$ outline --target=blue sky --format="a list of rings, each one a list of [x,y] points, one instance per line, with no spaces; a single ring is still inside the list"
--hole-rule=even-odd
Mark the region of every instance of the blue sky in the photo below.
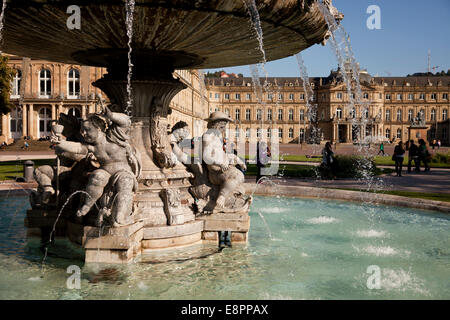
[[[428,50],[431,50],[431,67],[440,66],[437,70],[447,71],[450,67],[450,0],[334,0],[333,5],[346,15],[342,22],[343,27],[350,36],[352,46],[355,57],[361,67],[367,69],[370,74],[381,76],[403,76],[417,72],[426,72],[428,63]],[[337,61],[329,44],[323,46],[318,44],[301,52],[310,76],[327,76],[332,68],[337,68]],[[265,64],[269,76],[299,77],[300,75],[295,57],[292,56]],[[365,12],[369,5],[379,5],[381,12],[381,30],[369,30],[366,25],[366,21],[370,15]],[[242,73],[246,76],[250,76],[250,71],[248,66],[204,70],[213,71],[223,69],[228,72]]]

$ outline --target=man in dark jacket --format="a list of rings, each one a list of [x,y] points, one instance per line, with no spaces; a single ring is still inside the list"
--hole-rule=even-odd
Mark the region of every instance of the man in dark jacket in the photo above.
[[[411,171],[412,160],[413,162],[414,160],[415,168],[416,166],[415,171],[420,171],[419,167],[418,156],[418,147],[419,146],[415,145],[414,140],[410,140],[408,158],[408,173],[412,172]]]

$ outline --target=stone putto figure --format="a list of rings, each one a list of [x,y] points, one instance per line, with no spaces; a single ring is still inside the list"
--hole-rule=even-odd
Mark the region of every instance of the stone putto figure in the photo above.
[[[79,217],[85,216],[91,209],[95,205],[99,207],[97,224],[101,225],[105,216],[109,218],[111,226],[116,227],[130,224],[134,222],[131,216],[133,208],[133,193],[137,188],[137,181],[141,168],[139,154],[129,143],[129,134],[131,123],[130,117],[123,113],[111,112],[109,107],[105,107],[102,113],[91,114],[81,123],[81,129],[85,142],[60,141],[56,142],[56,152],[65,152],[75,156],[80,155],[89,159],[94,163],[97,163],[97,168],[90,173],[85,190],[87,194],[76,214]]]
[[[57,185],[57,179],[59,179],[60,192],[68,190],[72,187],[76,188],[75,184],[77,180],[72,179],[72,169],[78,169],[86,165],[80,162],[83,160],[84,156],[55,150],[58,160],[56,164],[51,166],[47,165],[41,166],[35,169],[34,173],[34,177],[38,184],[37,192],[32,192],[30,201],[33,208],[47,206],[56,205],[54,198],[55,198]],[[58,121],[53,123],[51,129],[51,135],[50,139],[52,143],[65,140],[76,142],[85,142],[80,132],[80,121],[74,116],[61,113]]]
[[[251,197],[246,197],[244,187],[244,174],[235,166],[239,166],[244,170],[246,170],[245,162],[240,159],[236,154],[230,154],[225,152],[223,143],[226,126],[231,120],[224,112],[216,111],[207,119],[208,123],[208,131],[202,135],[202,162],[198,163],[191,163],[190,156],[183,152],[177,144],[189,135],[188,125],[184,122],[179,122],[173,127],[172,132],[169,136],[172,146],[173,153],[177,158],[177,160],[185,164],[190,171],[194,174],[190,191],[196,201],[197,211],[202,213],[236,212],[248,209],[251,202]]]

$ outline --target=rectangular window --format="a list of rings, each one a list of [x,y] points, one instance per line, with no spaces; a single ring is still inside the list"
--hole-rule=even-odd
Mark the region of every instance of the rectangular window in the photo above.
[[[240,93],[236,93],[235,96],[236,100],[240,100]]]
[[[304,94],[300,94],[300,100],[304,100],[305,99],[305,95]]]
[[[442,95],[442,99],[444,100],[448,100],[448,95],[449,94],[445,93]]]
[[[219,93],[215,93],[215,99],[219,99],[220,98],[220,94]]]
[[[240,120],[240,109],[236,109],[235,112],[235,118],[236,120]]]
[[[295,94],[291,93],[289,95],[289,100],[294,100],[294,95]]]
[[[342,92],[341,94],[340,92],[336,94],[336,98],[338,99],[342,99]]]
[[[227,93],[225,93],[224,98],[228,100],[230,99],[230,95]]]
[[[268,100],[272,100],[273,98],[273,94],[269,93],[268,96]]]
[[[267,111],[267,120],[272,120],[272,111],[273,110],[269,109]]]
[[[397,94],[397,100],[402,100],[402,94]]]
[[[283,137],[283,130],[284,129],[280,128],[278,130],[278,135],[279,139],[282,139]]]
[[[294,113],[292,109],[290,109],[289,112],[289,121],[293,121],[294,119]]]
[[[288,136],[289,138],[293,138],[293,129],[291,128],[289,128]]]
[[[410,93],[409,95],[408,93],[408,100],[413,100],[414,96],[414,95]]]
[[[386,94],[385,98],[386,100],[390,100],[391,99],[391,95],[389,93],[387,94]]]
[[[246,134],[245,132],[246,138],[250,138],[251,135],[250,134],[251,130],[250,132],[250,128],[246,128]]]
[[[304,109],[301,109],[300,112],[300,119],[302,122],[305,118],[305,113]]]
[[[278,120],[282,121],[283,119],[283,111],[284,110],[280,109],[278,111]]]
[[[251,100],[251,95],[252,94],[248,93],[246,95],[246,100]]]
[[[436,93],[432,93],[431,95],[431,99],[434,100],[436,100],[436,95],[437,97]]]
[[[278,94],[278,100],[283,100],[283,94]]]
[[[369,99],[369,94],[368,93],[364,93],[363,98],[365,99]]]
[[[424,93],[420,93],[419,98],[420,100],[424,100],[425,98],[425,94]]]

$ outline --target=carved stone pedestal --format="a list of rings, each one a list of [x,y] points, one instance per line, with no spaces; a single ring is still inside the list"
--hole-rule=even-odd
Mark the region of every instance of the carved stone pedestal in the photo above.
[[[114,228],[101,228],[82,225],[68,221],[67,224],[67,237],[73,242],[82,246],[85,250],[85,262],[106,263],[128,263],[141,254],[141,244],[143,236],[143,222],[136,222],[129,226]]]
[[[217,244],[219,243],[219,237],[218,233],[221,231],[231,231],[231,238],[232,244],[246,244],[248,241],[248,233],[250,226],[250,218],[247,212],[243,212],[239,213],[217,213],[196,218],[199,221],[204,221],[204,229],[202,239],[206,242]]]

